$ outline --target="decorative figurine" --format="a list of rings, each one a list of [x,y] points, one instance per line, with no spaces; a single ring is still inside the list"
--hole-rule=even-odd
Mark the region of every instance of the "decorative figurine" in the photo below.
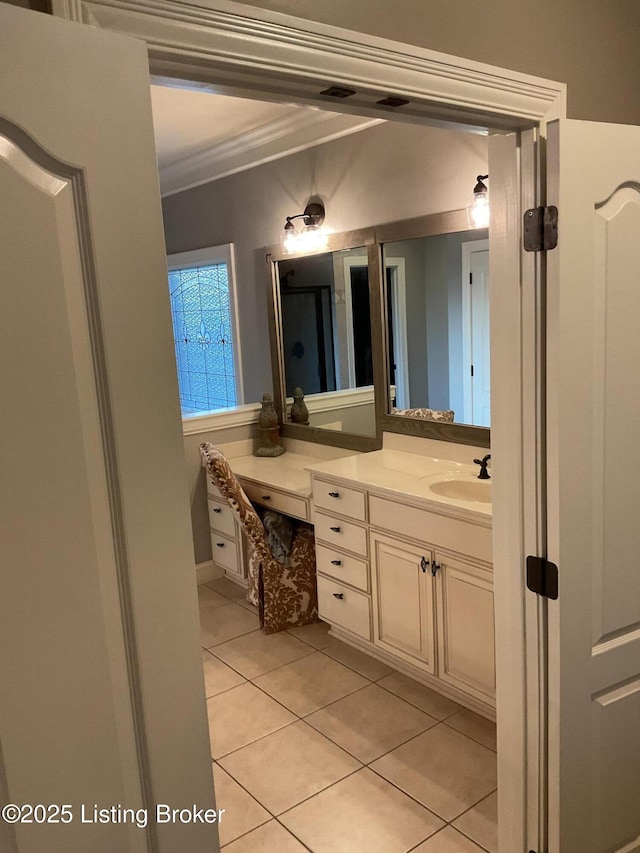
[[[264,393],[262,399],[262,407],[258,421],[258,446],[254,454],[256,457],[275,457],[279,456],[285,452],[285,448],[280,445],[280,431],[277,414],[274,408],[274,404],[271,395]]]
[[[308,409],[304,401],[304,396],[301,388],[298,387],[294,389],[293,396],[293,403],[290,411],[290,415],[292,423],[307,425],[309,424],[309,414]]]

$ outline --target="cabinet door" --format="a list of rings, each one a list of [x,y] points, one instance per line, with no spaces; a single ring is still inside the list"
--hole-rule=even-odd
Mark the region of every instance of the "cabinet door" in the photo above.
[[[405,544],[402,540],[378,534],[371,534],[372,557],[372,577],[374,605],[374,640],[375,644],[431,673],[434,673],[434,619],[432,581],[430,569],[431,552],[428,548]]]
[[[489,570],[458,558],[454,559],[436,552],[435,561],[439,567],[436,576],[438,623],[438,639],[439,677],[454,686],[485,701],[495,699],[494,603],[492,574]]]

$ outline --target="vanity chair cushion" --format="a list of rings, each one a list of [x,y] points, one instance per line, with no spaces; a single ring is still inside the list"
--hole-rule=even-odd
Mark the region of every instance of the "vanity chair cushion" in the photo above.
[[[403,409],[393,408],[391,413],[399,415],[421,419],[444,422],[450,423],[454,423],[454,412],[451,410],[435,410],[428,408],[415,408]]]
[[[243,490],[223,453],[209,442],[200,445],[203,463],[212,482],[229,503],[247,538],[249,557],[248,565],[249,583],[247,599],[259,608],[260,622],[268,634],[318,621],[314,529],[303,523],[297,524],[287,545],[287,553],[282,552],[282,559],[278,560],[271,550],[264,524]]]

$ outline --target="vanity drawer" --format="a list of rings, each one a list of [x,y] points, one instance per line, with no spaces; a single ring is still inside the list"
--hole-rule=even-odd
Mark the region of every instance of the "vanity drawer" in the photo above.
[[[333,516],[316,511],[315,516],[315,534],[316,540],[320,540],[335,546],[340,550],[344,549],[366,557],[368,553],[366,528]]]
[[[315,478],[313,482],[313,499],[316,507],[322,508],[362,521],[366,520],[366,509],[365,492]]]
[[[327,575],[349,585],[354,586],[366,592],[369,592],[369,570],[368,563],[337,550],[319,544],[316,548],[316,561],[317,571],[322,574]]]
[[[231,539],[212,530],[211,538],[212,550],[212,559],[215,564],[222,567],[227,570],[237,574],[241,574],[241,566],[238,551],[238,544],[235,539]]]
[[[207,490],[208,496],[210,496],[220,500],[227,501],[218,489],[213,483],[209,474],[206,470],[206,478]]]
[[[370,525],[397,535],[403,535],[422,542],[437,543],[438,547],[443,548],[491,562],[492,558],[492,528],[470,522],[455,519],[414,506],[400,503],[396,501],[370,495],[369,502]]]
[[[279,491],[270,487],[247,481],[241,481],[242,487],[251,501],[268,508],[273,509],[302,520],[309,521],[308,501],[303,498],[284,492]]]
[[[215,531],[226,534],[231,537],[236,537],[235,517],[232,510],[228,503],[209,498],[208,503],[208,508],[210,527]]]
[[[317,580],[318,588],[318,605],[320,617],[328,622],[341,627],[367,640],[371,640],[370,598],[362,593],[348,588],[330,579],[318,576]]]

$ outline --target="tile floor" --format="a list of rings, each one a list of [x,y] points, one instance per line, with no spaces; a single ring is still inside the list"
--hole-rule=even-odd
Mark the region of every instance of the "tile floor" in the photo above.
[[[244,601],[243,589],[224,578],[199,587],[203,661],[217,806],[226,810],[219,828],[223,853],[407,853],[497,853],[495,725],[479,716],[328,635],[328,626],[322,623],[267,636],[262,633],[254,609]]]

